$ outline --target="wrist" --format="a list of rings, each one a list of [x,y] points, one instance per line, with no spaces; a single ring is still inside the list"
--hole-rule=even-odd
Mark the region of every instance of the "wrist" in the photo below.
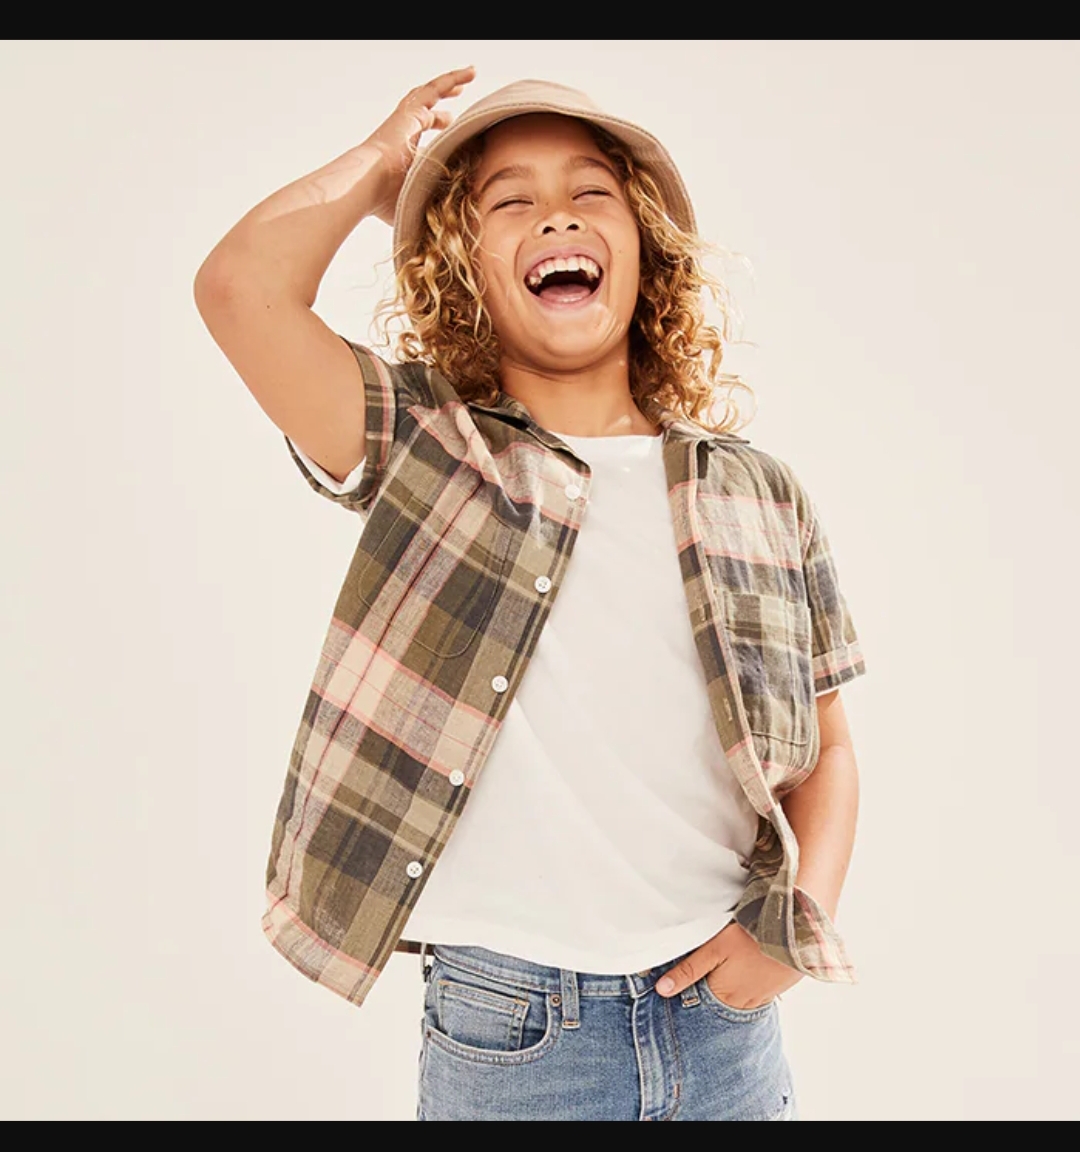
[[[345,152],[312,174],[309,180],[318,190],[318,200],[324,203],[337,202],[348,205],[362,215],[371,214],[390,193],[394,178],[388,158],[383,151],[369,139]]]

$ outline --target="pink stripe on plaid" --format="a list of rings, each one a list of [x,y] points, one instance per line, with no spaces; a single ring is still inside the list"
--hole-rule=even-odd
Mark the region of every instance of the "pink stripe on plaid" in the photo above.
[[[813,660],[813,673],[816,680],[851,669],[863,662],[859,642],[853,642],[842,648],[818,655]]]
[[[854,970],[837,954],[838,942],[823,930],[811,903],[807,898],[807,894],[796,886],[793,890],[794,897],[803,911],[805,920],[814,938],[817,947],[818,959],[813,965],[807,964],[815,977],[827,979],[834,982],[855,982]]]
[[[730,494],[710,494],[705,497],[708,502],[730,504],[740,504],[753,506],[759,509],[776,509],[784,511],[797,512],[797,506],[791,501],[774,500],[743,493],[732,493]]]
[[[708,555],[726,557],[768,567],[796,570],[802,568],[802,547],[795,508],[790,502],[769,503],[763,499],[736,494],[724,495],[698,493],[696,510],[703,527],[703,546]]]
[[[544,487],[550,486],[553,494],[561,491],[570,480],[578,480],[577,474],[568,462],[554,457],[540,443],[529,446],[516,443],[501,451],[491,451],[472,423],[472,417],[464,406],[455,401],[436,409],[410,407],[409,411],[433,438],[452,456],[468,460],[486,480],[498,484],[515,502],[535,502],[537,494],[537,481]],[[572,522],[572,511],[566,507],[563,515],[559,515],[560,503],[553,500],[548,506],[549,518],[567,525]]]
[[[481,771],[565,573],[567,556],[582,522],[582,506],[565,493],[569,483],[588,489],[587,469],[555,435],[539,427],[522,404],[501,392],[490,406],[463,401],[442,375],[419,365],[391,366],[358,345],[352,345],[363,375],[369,416],[368,460],[359,500],[308,480],[316,491],[349,509],[370,511],[320,655],[289,766],[268,867],[266,933],[276,948],[309,977],[359,1005],[398,944],[417,890],[404,869],[414,849],[437,859],[460,815],[463,794],[434,780],[460,769],[471,783]],[[787,465],[740,438],[711,432],[669,412],[659,412],[669,500],[692,626],[722,747],[750,803],[764,820],[738,912],[765,952],[822,979],[852,980],[842,943],[824,910],[794,890],[795,838],[779,801],[814,768],[817,742],[791,740],[806,693],[850,680],[866,671],[823,530],[806,492]],[[541,573],[552,577],[551,597],[533,598],[530,587]],[[507,677],[510,692],[496,696],[494,674]]]
[[[356,957],[335,948],[310,929],[290,908],[283,906],[283,897],[271,904],[262,919],[263,931],[277,948],[285,931],[294,931],[308,939],[315,947],[315,951],[335,960],[365,977],[378,976],[382,970],[359,961]],[[279,948],[283,955],[289,956],[284,948]]]
[[[798,563],[786,560],[782,563],[777,562],[775,558],[763,553],[742,552],[718,546],[711,545],[706,548],[707,554],[711,557],[721,557],[740,561],[750,564],[763,564],[767,563],[774,568],[778,567],[790,570],[797,570],[802,566]]]
[[[376,651],[366,677],[361,681],[347,707],[348,714],[393,742],[414,758],[446,774],[466,761],[475,749],[478,737],[485,729],[498,726],[489,713],[480,711],[462,700],[455,700],[432,686],[385,651]],[[402,688],[406,683],[415,685],[426,693],[425,706],[430,707],[436,701],[446,706],[438,723],[388,694],[387,687]],[[414,730],[432,733],[434,738],[429,748],[405,737],[416,735],[379,720],[381,704],[392,705],[398,716],[408,716]],[[403,693],[410,700],[423,698],[419,693]],[[438,754],[451,759],[436,760]]]

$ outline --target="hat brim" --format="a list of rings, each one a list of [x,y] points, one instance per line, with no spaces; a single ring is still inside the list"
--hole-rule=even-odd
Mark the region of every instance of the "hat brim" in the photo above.
[[[394,262],[398,271],[403,266],[405,253],[411,248],[422,228],[427,204],[445,170],[445,165],[456,149],[469,140],[505,120],[532,113],[552,113],[596,124],[629,147],[636,160],[648,167],[660,190],[668,215],[679,228],[690,233],[696,233],[696,223],[690,198],[671,156],[654,136],[638,126],[623,119],[587,109],[574,109],[549,101],[520,101],[511,105],[467,111],[417,154],[405,178],[395,211],[394,230]]]

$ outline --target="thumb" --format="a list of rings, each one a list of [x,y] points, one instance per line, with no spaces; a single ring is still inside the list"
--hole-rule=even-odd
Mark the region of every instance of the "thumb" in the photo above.
[[[706,976],[717,965],[718,959],[711,941],[686,957],[666,973],[656,985],[657,992],[663,996],[676,995]]]

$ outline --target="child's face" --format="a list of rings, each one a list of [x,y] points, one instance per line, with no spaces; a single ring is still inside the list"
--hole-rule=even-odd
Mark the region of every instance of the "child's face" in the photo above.
[[[481,240],[478,258],[485,282],[485,301],[505,358],[526,369],[543,372],[573,372],[594,366],[614,355],[626,355],[627,336],[638,298],[640,241],[637,225],[615,169],[582,123],[557,115],[528,115],[489,129],[473,186],[481,219]],[[557,270],[550,260],[570,261]]]

